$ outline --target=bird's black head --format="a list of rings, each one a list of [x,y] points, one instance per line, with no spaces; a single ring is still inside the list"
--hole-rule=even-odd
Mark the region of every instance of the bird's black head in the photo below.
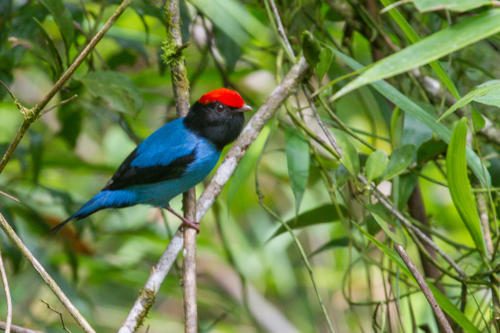
[[[184,121],[185,126],[199,135],[207,139],[214,144],[216,148],[220,150],[226,145],[232,142],[239,136],[244,124],[244,117],[243,112],[252,109],[246,105],[240,95],[235,91],[225,88],[221,88],[210,92],[204,95],[191,107],[189,112]]]

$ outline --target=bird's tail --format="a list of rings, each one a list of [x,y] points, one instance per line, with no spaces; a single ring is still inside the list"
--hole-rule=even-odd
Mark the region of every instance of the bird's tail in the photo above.
[[[93,197],[80,208],[77,212],[66,219],[51,229],[51,233],[56,233],[69,222],[74,219],[79,220],[84,218],[102,209],[109,208],[116,208],[130,206],[132,201],[131,193],[122,190],[114,191],[105,190],[100,192]]]

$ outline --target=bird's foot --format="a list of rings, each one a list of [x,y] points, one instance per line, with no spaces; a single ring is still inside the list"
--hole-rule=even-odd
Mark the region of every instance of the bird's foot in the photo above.
[[[182,227],[189,227],[195,229],[197,232],[198,234],[200,231],[199,222],[194,222],[187,219],[176,212],[169,206],[166,206],[165,209],[177,217],[182,221]]]

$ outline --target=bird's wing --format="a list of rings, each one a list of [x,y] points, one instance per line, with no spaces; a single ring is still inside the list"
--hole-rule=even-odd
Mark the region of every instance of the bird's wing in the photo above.
[[[166,124],[148,137],[125,159],[112,177],[102,190],[114,190],[126,188],[131,186],[155,183],[176,178],[182,176],[191,163],[193,163],[196,157],[196,148],[199,138],[193,133],[185,128],[181,118]]]

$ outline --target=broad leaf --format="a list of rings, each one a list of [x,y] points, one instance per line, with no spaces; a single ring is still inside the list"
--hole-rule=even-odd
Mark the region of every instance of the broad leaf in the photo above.
[[[391,157],[383,178],[386,180],[388,180],[401,173],[409,166],[413,159],[415,151],[415,145],[411,144],[407,144],[398,147],[392,152]]]
[[[500,31],[500,9],[495,9],[465,20],[453,26],[444,29],[398,52],[387,57],[368,67],[361,75],[337,92],[333,98],[336,99],[355,89],[370,83],[399,74],[426,64],[480,40],[488,37]]]
[[[388,163],[388,158],[386,153],[382,150],[378,150],[372,153],[371,153],[367,160],[366,165],[366,172],[367,180],[370,182],[383,174],[385,170]]]
[[[120,112],[136,114],[141,109],[143,104],[143,100],[141,95],[137,88],[130,78],[121,73],[110,71],[98,71],[89,73],[81,80],[84,84],[94,96],[99,97],[106,101],[110,107],[116,111]]]
[[[467,118],[462,118],[455,127],[447,152],[446,165],[449,190],[454,204],[470,234],[477,248],[483,255],[486,253],[484,239],[482,234],[481,225],[476,205],[475,197],[474,197],[467,173],[467,167],[465,154],[466,148],[467,124]]]
[[[349,172],[353,175],[358,175],[360,168],[359,159],[359,155],[357,152],[355,147],[351,141],[349,136],[348,136],[343,132],[339,131],[335,131],[335,135],[337,139],[338,144],[342,150],[342,155],[341,160],[343,164]]]

